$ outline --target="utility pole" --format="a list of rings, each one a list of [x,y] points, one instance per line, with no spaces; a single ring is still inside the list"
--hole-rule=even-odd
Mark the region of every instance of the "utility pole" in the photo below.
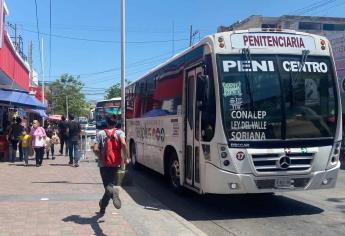
[[[193,40],[194,36],[195,36],[200,32],[197,30],[193,32],[193,29],[191,24],[190,29],[190,33],[189,42],[189,46],[192,46],[193,42]]]
[[[65,95],[66,101],[66,118],[68,119],[69,112],[68,101],[68,95]]]
[[[120,0],[121,2],[121,48],[121,109],[122,123],[122,127],[124,130],[125,131],[125,106],[126,102],[125,104],[125,0]]]
[[[172,21],[172,57],[174,54],[174,37],[175,39],[174,30],[174,21]]]
[[[43,63],[44,61],[43,57],[44,53],[43,52],[44,47],[43,44],[44,46],[43,36],[41,39],[41,65],[42,81],[42,101],[44,105],[45,103],[45,84],[44,71],[44,67]]]
[[[192,25],[190,25],[190,33],[189,42],[189,46],[193,45],[192,44],[192,39],[193,35],[192,37],[193,28],[192,30]]]
[[[32,41],[29,42],[28,51],[28,61],[30,68],[30,86],[32,85],[33,81],[33,70],[32,66],[33,62],[32,55]]]
[[[16,50],[18,50],[17,35],[17,26],[18,25],[14,24],[14,36],[15,34],[14,38],[15,36],[14,43]]]
[[[44,72],[44,68],[43,61],[44,63],[43,54],[44,56],[43,50],[44,46],[43,48],[43,36],[41,39],[42,43],[41,44],[41,64],[42,80],[42,103],[45,104],[45,83]],[[42,124],[44,127],[44,117],[42,117],[42,122],[43,120]]]

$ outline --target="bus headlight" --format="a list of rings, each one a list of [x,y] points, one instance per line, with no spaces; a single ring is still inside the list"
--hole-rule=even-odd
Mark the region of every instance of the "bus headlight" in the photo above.
[[[221,162],[224,165],[222,166],[228,167],[231,163],[229,159],[230,159],[230,156],[228,152],[229,152],[228,147],[226,145],[218,144],[218,150]]]
[[[332,150],[328,163],[326,170],[328,170],[333,168],[338,165],[340,152],[341,146],[341,141],[338,142],[336,142],[333,147]]]
[[[221,168],[234,173],[237,173],[235,165],[230,154],[228,145],[226,144],[218,144],[218,151],[220,164],[220,168]]]

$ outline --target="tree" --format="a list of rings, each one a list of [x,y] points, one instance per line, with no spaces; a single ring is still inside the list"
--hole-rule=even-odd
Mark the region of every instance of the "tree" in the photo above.
[[[121,83],[118,83],[112,86],[108,89],[106,91],[107,94],[106,95],[104,98],[107,99],[109,99],[117,97],[121,97]],[[127,85],[131,83],[131,81],[127,80],[125,80],[125,84]]]
[[[81,91],[84,85],[79,79],[78,76],[76,79],[73,75],[63,74],[59,79],[51,83],[47,94],[48,96],[48,103],[50,104],[48,112],[55,114],[67,114],[67,104],[68,106],[68,113],[77,116],[86,116],[88,113],[88,105],[85,99],[85,95]]]
[[[110,99],[116,97],[121,97],[121,85],[122,84],[118,83],[112,86],[108,89],[106,91],[107,94],[106,95],[104,98],[106,99]]]

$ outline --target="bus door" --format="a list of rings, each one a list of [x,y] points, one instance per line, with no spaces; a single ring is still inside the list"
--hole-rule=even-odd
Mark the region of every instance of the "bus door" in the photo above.
[[[200,153],[201,149],[200,140],[200,113],[197,107],[196,95],[197,79],[198,75],[203,74],[203,70],[201,66],[187,70],[186,91],[186,120],[185,118],[186,126],[186,137],[185,160],[185,183],[195,188],[200,188]]]

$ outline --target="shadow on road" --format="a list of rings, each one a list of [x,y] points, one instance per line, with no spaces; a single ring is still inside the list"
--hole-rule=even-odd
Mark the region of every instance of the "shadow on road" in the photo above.
[[[96,214],[96,215],[92,217],[82,217],[79,215],[72,215],[67,217],[62,220],[65,222],[73,222],[77,224],[84,225],[90,225],[92,228],[96,236],[106,236],[108,235],[104,234],[102,229],[99,224],[100,223],[102,223],[102,221],[97,221],[103,216],[97,213]]]
[[[167,207],[189,221],[215,220],[230,219],[253,218],[285,216],[308,215],[321,214],[324,210],[315,206],[299,201],[280,195],[260,195],[256,194],[236,195],[199,195],[193,192],[187,190],[181,194],[175,194],[161,175],[144,167],[139,170],[131,170],[135,186],[139,187],[162,203]],[[138,204],[143,205],[143,199],[138,198],[137,194],[133,194],[129,188],[124,187],[131,196]]]
[[[336,207],[337,208],[343,213],[345,214],[345,198],[343,197],[339,197],[341,198],[328,198],[327,201],[332,202],[336,204],[337,204]]]
[[[43,184],[47,183],[50,184],[48,183],[55,184],[80,184],[95,185],[99,185],[103,184],[101,182],[97,183],[91,182],[93,183],[89,182],[78,182],[62,181],[39,181],[35,182],[30,182],[36,184],[36,183],[40,184],[43,183]]]
[[[56,166],[63,167],[70,166],[70,164],[48,164],[51,166]]]
[[[343,170],[345,170],[345,161],[344,159],[341,163],[340,169]]]
[[[36,164],[27,164],[29,165],[21,164],[10,164],[8,165],[12,165],[24,167],[36,167]]]

